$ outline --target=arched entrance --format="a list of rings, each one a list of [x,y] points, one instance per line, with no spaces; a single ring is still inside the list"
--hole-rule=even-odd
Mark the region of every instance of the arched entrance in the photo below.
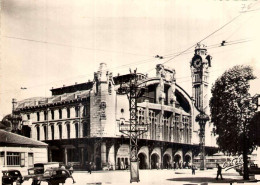
[[[156,169],[159,168],[159,158],[158,154],[155,154],[155,153],[151,155],[151,167],[152,169]]]
[[[98,156],[95,161],[96,161],[96,170],[101,170],[101,160]]]
[[[188,167],[189,168],[190,167],[191,159],[190,155],[185,155],[184,162],[185,160],[185,164],[184,167]]]
[[[144,153],[140,153],[138,154],[139,164],[139,169],[147,169],[146,159],[146,155]]]
[[[178,154],[177,153],[174,157],[174,167],[173,165],[174,169],[179,168],[180,168],[180,164],[181,156]]]
[[[166,153],[163,157],[163,168],[167,169],[171,167],[170,164],[170,156],[167,154]]]

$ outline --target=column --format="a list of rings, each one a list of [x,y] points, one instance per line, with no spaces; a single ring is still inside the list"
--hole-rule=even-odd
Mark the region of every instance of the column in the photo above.
[[[52,150],[49,148],[51,147],[48,148],[49,160],[47,161],[52,162]]]
[[[102,167],[106,166],[107,165],[106,152],[106,143],[104,142],[102,142],[101,147],[101,163]]]
[[[62,139],[67,139],[67,125],[63,123],[62,124]]]
[[[60,139],[59,136],[59,128],[56,122],[54,125],[54,139]]]
[[[80,161],[82,168],[85,168],[85,164],[84,155],[84,148],[82,148],[84,147],[80,148],[81,154],[81,160]]]
[[[66,166],[68,162],[67,149],[68,148],[64,147],[64,162]]]
[[[82,104],[80,103],[78,107],[78,109],[79,115],[78,113],[79,117],[79,123],[78,127],[79,131],[79,138],[82,138],[83,136],[83,125],[81,120],[82,118],[81,119],[82,113]]]
[[[37,133],[35,125],[33,125],[29,128],[31,128],[31,133],[30,138],[35,139],[33,140],[37,140]]]

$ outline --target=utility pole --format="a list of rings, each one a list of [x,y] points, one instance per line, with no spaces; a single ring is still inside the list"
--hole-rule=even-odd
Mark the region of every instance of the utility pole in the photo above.
[[[120,87],[118,90],[118,94],[127,94],[129,102],[129,106],[130,116],[129,124],[125,124],[124,122],[120,123],[120,127],[119,128],[120,132],[121,132],[129,136],[130,142],[130,183],[135,182],[139,182],[139,163],[137,154],[138,150],[138,143],[137,145],[138,136],[142,134],[148,130],[147,124],[143,124],[137,123],[137,99],[140,95],[141,91],[145,88],[138,87],[137,82],[137,76],[136,71],[135,69],[133,74],[130,70],[130,75],[129,82],[124,84],[120,83]]]

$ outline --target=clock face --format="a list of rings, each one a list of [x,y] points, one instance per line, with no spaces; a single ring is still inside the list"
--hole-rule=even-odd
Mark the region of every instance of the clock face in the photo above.
[[[200,68],[202,64],[201,60],[200,59],[196,59],[193,64],[195,68]]]

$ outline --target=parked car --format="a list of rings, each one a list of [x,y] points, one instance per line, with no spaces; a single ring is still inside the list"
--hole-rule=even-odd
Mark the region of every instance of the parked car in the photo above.
[[[71,177],[74,183],[74,180],[69,171],[65,169],[59,168],[48,168],[44,173],[44,174],[36,176],[34,179],[34,183],[36,183],[38,184],[43,181],[48,182],[49,185],[59,185],[59,183],[65,183],[66,179]]]
[[[2,185],[13,184],[15,182],[22,184],[23,182],[24,181],[22,176],[19,170],[5,170],[1,172],[3,173],[2,180]]]
[[[35,179],[37,178],[33,178],[43,174],[45,170],[50,169],[48,168],[52,168],[59,167],[59,163],[57,162],[50,162],[46,163],[35,163],[33,168],[29,168],[28,171],[28,175],[26,175],[24,176],[24,180],[29,180],[30,178]]]
[[[260,169],[257,164],[251,164],[248,169],[250,175],[251,174],[260,174]],[[241,167],[236,169],[237,172],[241,175],[243,175],[244,174],[243,167],[242,165]]]

